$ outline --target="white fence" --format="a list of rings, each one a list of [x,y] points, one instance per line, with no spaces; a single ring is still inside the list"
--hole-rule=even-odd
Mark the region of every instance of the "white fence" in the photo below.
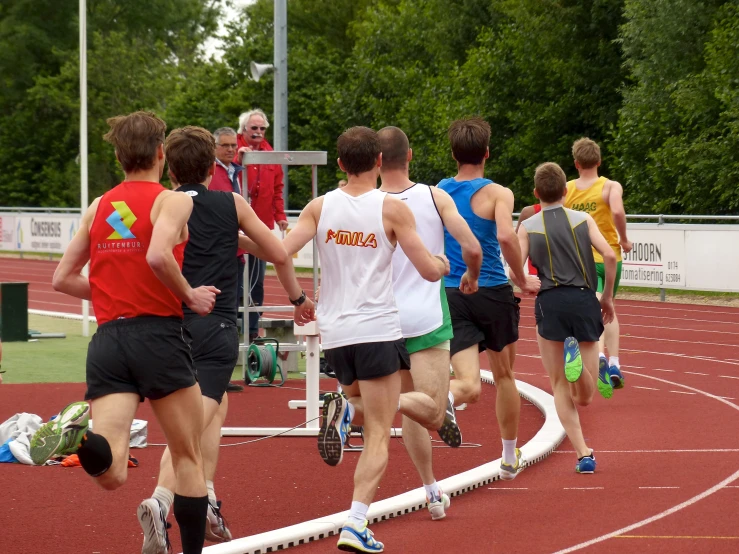
[[[675,288],[729,292],[739,292],[739,283],[735,277],[739,272],[739,225],[628,223],[629,237],[635,246],[632,252],[623,257],[621,284],[627,286],[641,286],[670,289]],[[79,214],[0,212],[0,250],[24,252],[62,253],[79,227]],[[313,267],[313,252],[311,242],[294,257],[295,267]],[[290,216],[288,231],[296,224],[298,218]],[[274,230],[275,235],[281,238],[285,235],[278,230]]]

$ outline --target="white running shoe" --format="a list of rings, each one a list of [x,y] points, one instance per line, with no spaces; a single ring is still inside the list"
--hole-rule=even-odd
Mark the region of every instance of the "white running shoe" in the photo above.
[[[216,506],[209,502],[208,507],[206,526],[206,533],[205,540],[210,542],[219,543],[228,542],[232,540],[232,535],[223,516],[220,511],[221,501],[218,501]]]
[[[168,537],[167,530],[169,526],[163,513],[159,501],[153,498],[150,498],[143,501],[139,506],[137,510],[137,516],[144,535],[144,540],[142,548],[142,554],[171,554],[172,550]]]
[[[514,465],[508,464],[501,461],[500,470],[500,478],[503,480],[511,480],[515,479],[518,474],[524,469],[524,464],[521,452],[519,448],[515,448],[516,461]]]
[[[427,496],[427,506],[429,511],[431,515],[432,520],[437,520],[445,518],[446,516],[445,510],[450,506],[450,499],[448,495],[442,492],[441,497],[438,501],[430,502]]]

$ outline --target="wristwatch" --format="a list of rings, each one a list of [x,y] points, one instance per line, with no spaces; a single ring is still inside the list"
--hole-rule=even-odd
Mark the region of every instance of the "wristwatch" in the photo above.
[[[289,299],[290,303],[295,306],[299,306],[303,304],[305,301],[307,297],[305,292],[301,290],[301,296],[297,299],[295,300]]]

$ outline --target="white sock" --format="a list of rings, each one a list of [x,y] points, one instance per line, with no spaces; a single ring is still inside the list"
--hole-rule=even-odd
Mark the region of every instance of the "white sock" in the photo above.
[[[600,352],[599,354],[599,358],[606,359],[606,356],[604,352]]]
[[[206,484],[208,497],[209,501],[213,506],[217,506],[217,499],[216,495],[214,491],[214,485],[213,481],[206,480]]]
[[[165,519],[169,515],[171,507],[173,503],[174,499],[174,492],[169,490],[166,488],[161,486],[157,486],[151,498],[157,499],[160,504],[165,515]]]
[[[350,422],[354,419],[355,412],[355,408],[352,403],[347,401],[348,407],[349,416]]]
[[[515,451],[517,440],[517,438],[510,440],[502,439],[503,447],[503,452],[502,461],[507,464],[515,465],[516,461],[516,456]]]
[[[360,527],[365,523],[368,510],[369,506],[360,502],[353,501],[351,505],[348,521]]]
[[[439,501],[441,498],[442,492],[436,480],[434,482],[428,485],[424,484],[424,488],[426,492],[426,495],[430,502]]]
[[[619,357],[617,356],[611,356],[609,359],[609,366],[615,366],[615,367],[620,369]]]
[[[455,399],[452,391],[450,390],[448,394],[448,397],[453,407],[455,403]]]

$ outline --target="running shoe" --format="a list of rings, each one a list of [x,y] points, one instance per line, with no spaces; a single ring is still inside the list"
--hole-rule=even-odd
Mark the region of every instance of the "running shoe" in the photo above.
[[[518,474],[524,469],[524,466],[520,449],[516,448],[515,451],[516,459],[516,463],[513,465],[505,463],[501,461],[500,470],[500,478],[503,480],[511,480],[515,479]]]
[[[57,417],[41,426],[32,437],[30,443],[30,451],[33,464],[42,465],[52,458],[75,453],[81,444],[89,425],[89,417],[90,407],[87,402],[74,402],[65,407]]]
[[[624,383],[625,379],[620,371],[619,366],[611,365],[608,370],[609,375],[612,386],[615,389],[620,389],[624,387]]]
[[[427,496],[427,506],[429,511],[431,515],[432,520],[437,520],[445,518],[446,516],[445,510],[450,506],[450,499],[448,495],[442,492],[441,496],[438,500],[430,501]]]
[[[384,544],[374,539],[372,531],[367,526],[368,522],[366,520],[361,527],[351,522],[347,521],[343,527],[337,545],[339,550],[351,552],[367,552],[372,553],[384,551]]]
[[[608,364],[605,357],[599,357],[599,371],[597,385],[598,390],[603,397],[607,399],[611,398],[613,394],[613,386],[609,374]]]
[[[144,540],[142,548],[142,554],[169,554],[173,552],[168,537],[168,529],[171,525],[167,523],[166,518],[159,501],[153,498],[150,498],[143,501],[139,506],[137,510],[137,517],[144,535]]]
[[[452,400],[448,398],[447,406],[443,424],[438,430],[438,433],[443,442],[452,448],[456,448],[460,446],[462,442],[462,436],[456,419],[455,410]]]
[[[564,342],[564,366],[566,379],[572,383],[576,382],[582,374],[583,366],[581,355],[580,356],[579,344],[574,337],[567,337]]]
[[[343,456],[344,444],[351,427],[351,422],[349,415],[348,401],[339,393],[326,393],[324,397],[324,403],[322,413],[322,422],[318,437],[318,449],[322,458],[328,465],[335,466],[341,463]]]
[[[468,404],[464,403],[456,407],[455,406],[455,411],[462,411],[466,410]]]
[[[596,461],[594,457],[594,452],[591,452],[591,455],[579,458],[575,469],[577,473],[584,474],[591,474],[595,472],[596,466]]]
[[[221,504],[220,499],[215,506],[209,502],[207,515],[205,541],[220,543],[228,542],[232,540],[232,535],[225,519],[220,512]]]

